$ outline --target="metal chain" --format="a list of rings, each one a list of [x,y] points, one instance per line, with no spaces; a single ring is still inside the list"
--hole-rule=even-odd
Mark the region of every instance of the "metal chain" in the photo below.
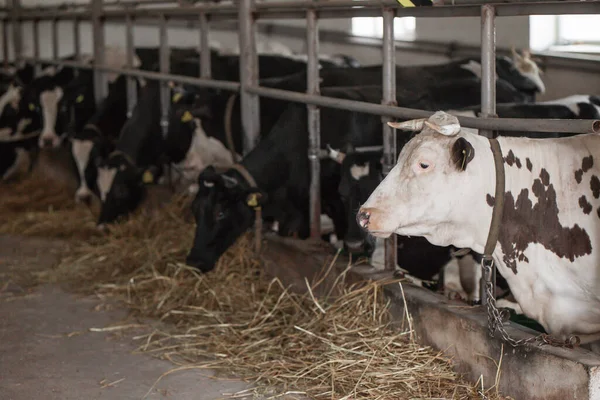
[[[565,340],[556,339],[546,334],[542,334],[524,339],[516,340],[510,336],[504,327],[505,320],[508,320],[509,315],[507,312],[499,310],[496,305],[495,292],[491,279],[485,279],[485,286],[487,297],[487,303],[486,305],[488,317],[488,328],[490,336],[494,337],[497,330],[504,341],[515,347],[538,342],[540,346],[546,344],[557,347],[573,348],[579,346],[580,340],[578,336],[572,336]],[[494,260],[490,257],[483,257],[481,263],[483,271],[484,277],[491,276]]]

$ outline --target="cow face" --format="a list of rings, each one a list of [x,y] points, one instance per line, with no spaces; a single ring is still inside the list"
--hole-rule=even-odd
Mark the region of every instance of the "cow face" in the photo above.
[[[225,173],[217,173],[213,166],[209,166],[201,173],[198,180],[198,192],[193,202],[192,208],[196,222],[196,230],[193,246],[186,260],[187,264],[205,272],[212,270],[219,258],[235,241],[245,231],[252,226],[254,219],[254,208],[262,205],[267,195],[251,188],[239,174],[231,170]]]
[[[145,189],[144,184],[153,182],[158,171],[149,169],[144,171],[137,168],[123,153],[114,153],[105,160],[97,161],[98,169],[97,183],[100,195],[101,203],[101,210],[98,222],[99,228],[116,221],[117,219],[134,211],[141,202],[145,194]]]
[[[374,238],[366,234],[366,232],[360,228],[356,221],[356,214],[361,204],[363,204],[381,181],[383,178],[382,173],[381,152],[371,153],[355,153],[353,147],[349,144],[343,153],[329,149],[329,153],[330,157],[341,164],[341,177],[338,190],[343,203],[347,219],[347,230],[344,239],[345,245],[350,252],[361,252],[366,251],[370,253],[374,250],[375,242]]]
[[[76,202],[80,202],[89,203],[94,193],[99,196],[99,190],[97,184],[98,171],[97,166],[101,161],[107,158],[114,147],[110,141],[93,128],[89,127],[80,132],[75,133],[71,140],[71,152],[77,168],[80,180],[80,184],[75,194],[75,198]]]
[[[400,153],[397,164],[369,197],[358,212],[357,221],[361,227],[377,237],[387,238],[393,233],[408,236],[424,236],[433,244],[444,246],[452,244],[459,246],[469,238],[464,236],[457,238],[452,236],[469,232],[468,227],[463,230],[451,229],[455,222],[467,220],[463,213],[476,212],[467,203],[476,201],[467,192],[477,178],[477,166],[470,166],[478,153],[491,155],[488,144],[486,154],[485,147],[488,139],[466,132],[462,132],[457,118],[440,111],[427,120],[408,121],[400,124],[389,124],[400,129],[405,129],[407,125],[411,125],[410,130],[423,130],[409,141]],[[494,183],[493,170],[489,178],[490,187]]]
[[[35,80],[30,86],[29,101],[28,108],[32,111],[41,111],[43,121],[42,132],[39,139],[39,145],[41,148],[48,147],[58,147],[61,143],[63,138],[62,135],[66,131],[68,123],[68,113],[60,112],[62,107],[60,103],[64,96],[64,88],[73,78],[73,70],[69,68],[64,68],[53,74],[49,72]],[[57,134],[58,131],[61,135]]]
[[[531,57],[529,52],[524,51],[522,56],[513,50],[513,59],[504,56],[497,57],[496,66],[498,77],[508,82],[520,91],[529,94],[531,102],[535,100],[535,94],[538,93],[542,94],[545,93],[545,85],[541,77],[542,72],[536,63]]]

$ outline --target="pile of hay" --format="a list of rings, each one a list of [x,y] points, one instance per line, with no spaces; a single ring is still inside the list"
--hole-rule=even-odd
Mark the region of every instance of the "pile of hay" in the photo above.
[[[73,284],[74,288],[120,298],[139,316],[159,319],[162,323],[136,339],[140,341],[139,350],[170,360],[181,368],[212,368],[254,381],[260,391],[267,387],[278,389],[276,394],[303,395],[317,399],[343,399],[482,398],[482,393],[453,373],[450,361],[431,349],[420,346],[413,341],[410,330],[399,331],[391,327],[381,282],[365,282],[352,286],[345,285],[341,274],[331,296],[315,299],[311,292],[323,282],[324,276],[306,285],[312,289],[304,294],[291,293],[279,280],[265,276],[251,250],[250,236],[244,236],[221,258],[213,272],[202,275],[181,263],[190,247],[193,236],[193,222],[184,217],[189,199],[176,198],[159,213],[141,211],[125,222],[112,227],[110,234],[80,242],[54,271],[51,278]],[[30,220],[29,232],[61,218],[45,212],[46,219]],[[53,212],[64,217],[78,211],[67,209]],[[493,388],[484,393],[487,398],[499,398]],[[334,273],[325,265],[323,275]]]

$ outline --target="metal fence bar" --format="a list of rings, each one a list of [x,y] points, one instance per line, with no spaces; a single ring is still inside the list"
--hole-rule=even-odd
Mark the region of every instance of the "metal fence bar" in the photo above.
[[[59,57],[59,39],[58,24],[58,20],[54,18],[51,22],[51,30],[52,52],[52,58],[54,59],[58,59]]]
[[[101,18],[103,9],[103,0],[91,0],[92,18],[93,42],[94,66],[100,66],[105,64],[105,47],[104,24]],[[106,93],[105,74],[99,69],[94,69],[94,90],[95,100],[97,104],[100,104]]]
[[[260,106],[258,97],[247,90],[249,86],[257,85],[258,81],[258,61],[256,47],[256,31],[255,27],[256,23],[252,12],[254,0],[240,0],[239,5],[239,34],[240,56],[240,81],[242,89],[240,94],[241,104],[242,124],[244,132],[244,155],[253,149],[259,138],[260,130]]]
[[[383,95],[382,104],[389,106],[396,106],[396,70],[394,38],[394,10],[389,8],[383,9],[383,37],[382,58],[383,62],[382,69],[382,81]],[[395,164],[396,152],[397,154],[396,146],[395,131],[386,124],[392,119],[388,117],[383,117],[382,120],[383,125],[382,129],[383,133],[383,170],[384,176],[388,174]],[[395,270],[397,263],[397,235],[391,235],[385,242],[385,269],[391,271]]]
[[[481,63],[482,69],[481,86],[481,116],[487,118],[492,118],[496,117],[496,40],[495,9],[493,5],[483,5],[481,8]],[[491,281],[495,289],[495,264],[492,264],[489,275],[482,266],[482,273],[480,289],[480,299],[484,307],[488,302],[488,297],[486,289],[486,283]],[[493,138],[493,130],[481,129],[479,134],[489,138]]]
[[[200,36],[199,40],[200,46],[200,77],[205,78],[211,78],[211,56],[209,36],[209,31],[210,27],[209,24],[208,17],[205,13],[201,13],[199,17],[200,31],[199,29]]]
[[[183,84],[187,84],[202,87],[226,90],[235,92],[240,90],[240,85],[238,82],[224,81],[183,76],[184,75],[165,74],[157,72],[145,71],[136,69],[116,68],[105,66],[96,66],[63,60],[39,59],[28,58],[26,60],[30,62],[45,63],[52,65],[58,65],[69,66],[81,69],[94,69],[99,71],[119,74],[166,82],[171,81]]]
[[[168,40],[167,19],[164,15],[160,17],[159,42],[159,47],[160,73],[167,74],[170,70],[170,54]],[[166,137],[168,132],[168,126],[170,102],[170,89],[167,82],[162,82],[160,90],[161,110],[161,126],[164,138]]]
[[[321,169],[319,155],[321,147],[320,116],[320,111],[317,106],[308,104],[307,109],[309,143],[308,154],[310,166],[310,216],[311,238],[316,239],[320,238],[321,234],[321,226],[320,222],[321,210],[321,186],[320,181]],[[319,43],[318,20],[317,15],[315,10],[309,10],[306,14],[306,20],[307,66],[307,93],[310,95],[320,95],[319,82]]]
[[[12,0],[11,17],[13,48],[14,57],[15,65],[21,60],[23,55],[22,52],[23,48],[22,43],[22,28],[21,23],[19,20],[19,15],[21,7],[21,0]]]
[[[75,59],[78,61],[82,60],[81,59],[81,45],[80,24],[80,20],[76,18],[73,22],[73,39],[74,47]]]
[[[251,86],[247,90],[257,95],[295,102],[313,104],[323,107],[327,107],[403,119],[427,118],[434,112],[401,107],[394,107],[343,99],[321,96],[316,96],[279,89],[256,86]],[[600,120],[554,119],[529,119],[507,118],[495,118],[491,119],[457,116],[461,126],[477,129],[484,129],[525,132],[577,133],[600,133]]]
[[[39,27],[39,21],[35,20],[33,22],[32,20],[33,28],[33,56],[36,60],[40,58],[40,50]],[[41,69],[39,63],[36,63],[35,66],[34,71],[36,76],[39,74]]]
[[[9,31],[8,26],[8,20],[4,19],[2,23],[2,31],[3,53],[4,61],[3,59],[3,64],[5,68],[8,67],[9,63],[9,52],[8,31]]]
[[[133,18],[130,14],[126,19],[126,41],[127,63],[127,67],[131,70],[134,66],[135,49],[134,44]],[[137,102],[137,91],[136,78],[129,76],[127,78],[127,117],[130,118]]]

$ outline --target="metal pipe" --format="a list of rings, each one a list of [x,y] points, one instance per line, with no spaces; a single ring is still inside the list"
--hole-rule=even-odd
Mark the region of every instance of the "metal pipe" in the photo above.
[[[160,72],[164,74],[169,73],[170,67],[170,55],[168,41],[167,20],[165,16],[161,16],[160,20],[159,39],[159,56]],[[161,126],[164,138],[168,133],[168,125],[170,102],[170,89],[167,82],[162,82],[160,89],[161,111]]]
[[[491,5],[483,5],[481,8],[481,63],[482,69],[481,86],[481,116],[487,118],[492,118],[496,117],[496,47],[495,7]],[[481,305],[486,306],[489,300],[486,289],[486,283],[490,281],[495,289],[495,283],[496,267],[493,263],[489,275],[482,265],[482,272],[480,290]],[[493,130],[481,129],[478,134],[489,138],[493,138]]]
[[[108,67],[109,66],[93,66],[86,64],[68,61],[45,59],[37,59],[27,58],[26,60],[30,62],[47,63],[51,65],[60,65],[83,69],[96,69],[100,71],[126,75],[131,76],[160,81],[167,82],[171,81],[183,84],[187,84],[199,87],[227,90],[234,92],[239,91],[241,87],[238,82],[224,81],[200,78],[182,76],[178,75],[147,71]]]
[[[200,76],[203,78],[211,78],[211,56],[209,36],[209,30],[210,28],[208,18],[205,13],[201,13],[199,17],[200,31],[200,36],[199,40],[200,46]]]
[[[383,62],[382,69],[382,79],[383,95],[382,104],[393,107],[397,105],[396,98],[396,62],[394,40],[394,10],[387,8],[383,10],[383,37],[382,58]],[[388,174],[395,164],[395,160],[397,152],[396,147],[395,130],[386,124],[392,120],[388,117],[382,117],[383,129],[383,172],[384,176]],[[385,254],[385,269],[389,271],[395,271],[397,263],[397,236],[393,235],[386,239],[384,244]]]
[[[316,105],[307,105],[309,142],[308,155],[310,166],[310,216],[311,238],[316,239],[321,238],[321,228],[320,224],[321,208],[321,169],[319,155],[321,147],[320,134],[320,110]],[[320,95],[319,82],[319,41],[318,22],[316,11],[310,9],[306,14],[306,46],[308,59],[307,60],[307,93],[310,95]]]
[[[321,96],[315,96],[273,88],[254,86],[246,90],[258,95],[300,103],[314,104],[323,107],[327,107],[403,119],[427,118],[434,112],[400,107],[394,107],[343,99]],[[461,126],[477,129],[484,129],[508,131],[532,132],[567,133],[600,133],[600,120],[556,119],[529,119],[507,118],[492,118],[492,119],[457,116]]]
[[[13,38],[13,49],[15,65],[21,60],[23,55],[22,52],[23,49],[22,44],[22,30],[21,23],[19,20],[19,15],[21,7],[21,0],[11,0],[11,21]]]
[[[59,57],[59,39],[58,24],[58,20],[54,18],[51,22],[51,30],[52,52],[52,58],[54,59],[58,59]]]
[[[135,49],[134,44],[133,19],[130,14],[126,19],[126,41],[127,63],[127,67],[132,70],[134,66]],[[127,79],[127,117],[130,118],[137,102],[137,91],[136,78],[128,76]]]
[[[80,61],[81,59],[81,46],[80,25],[80,20],[76,18],[73,22],[73,33],[75,60]]]
[[[36,60],[40,58],[40,52],[39,25],[39,21],[35,20],[36,21],[32,21],[33,25],[33,56]],[[34,69],[35,75],[36,77],[40,72],[40,66],[37,62]]]
[[[104,24],[102,20],[103,0],[91,0],[92,21],[93,39],[94,66],[100,66],[105,64],[105,47]],[[107,90],[105,76],[101,69],[94,69],[94,92],[96,104],[100,104],[105,97]]]
[[[3,35],[2,33],[3,51],[3,59],[4,57],[3,64],[6,69],[7,68],[9,64],[9,53],[8,32],[8,20],[4,19],[2,25]]]
[[[240,55],[240,81],[242,89],[240,95],[242,124],[244,132],[244,138],[243,153],[246,154],[252,150],[259,139],[260,131],[260,110],[259,97],[249,92],[247,88],[258,84],[258,62],[256,46],[256,23],[252,14],[253,0],[240,0],[239,7],[239,33]]]

